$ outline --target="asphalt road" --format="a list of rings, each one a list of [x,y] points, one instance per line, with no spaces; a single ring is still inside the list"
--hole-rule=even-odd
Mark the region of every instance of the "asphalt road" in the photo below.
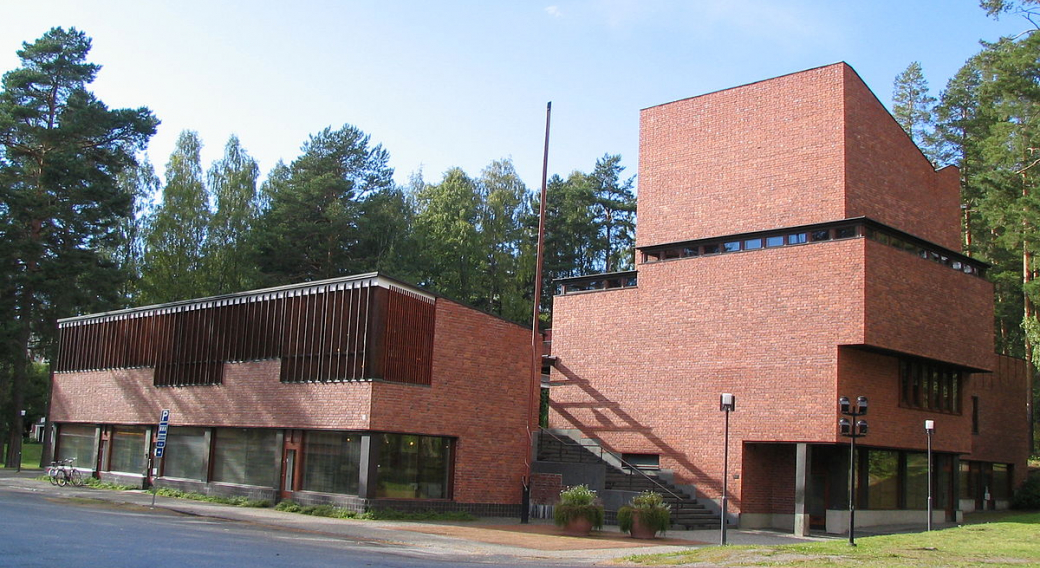
[[[0,567],[23,568],[69,568],[92,567],[119,568],[153,568],[322,567],[380,567],[395,568],[457,566],[532,566],[526,563],[489,558],[486,562],[474,562],[472,558],[455,557],[438,552],[403,548],[380,543],[355,541],[327,535],[286,530],[239,522],[189,516],[159,509],[86,500],[49,498],[39,493],[0,489]]]

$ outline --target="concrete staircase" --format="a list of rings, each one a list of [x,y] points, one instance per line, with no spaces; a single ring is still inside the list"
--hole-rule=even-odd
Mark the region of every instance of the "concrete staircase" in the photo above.
[[[720,526],[720,516],[709,510],[683,490],[649,472],[644,475],[635,471],[616,456],[601,449],[596,441],[585,438],[580,441],[561,435],[555,435],[544,431],[539,433],[537,460],[546,462],[563,463],[602,464],[606,467],[605,489],[611,491],[629,491],[633,492],[654,491],[662,495],[664,499],[672,508],[672,528],[695,529],[714,529]]]

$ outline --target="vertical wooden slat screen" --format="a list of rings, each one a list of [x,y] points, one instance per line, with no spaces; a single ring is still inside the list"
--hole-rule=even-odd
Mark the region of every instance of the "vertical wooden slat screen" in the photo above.
[[[143,367],[155,367],[154,381],[157,386],[221,385],[225,362],[282,358],[280,377],[283,382],[334,381],[381,379],[429,385],[433,333],[434,299],[396,286],[387,287],[376,278],[362,278],[179,304],[153,307],[134,311],[66,320],[59,323],[59,354],[55,369],[61,372]]]
[[[430,385],[432,377],[432,352],[436,309],[435,301],[392,285],[387,296],[386,324],[383,336],[382,363],[384,379],[390,381],[426,385]]]

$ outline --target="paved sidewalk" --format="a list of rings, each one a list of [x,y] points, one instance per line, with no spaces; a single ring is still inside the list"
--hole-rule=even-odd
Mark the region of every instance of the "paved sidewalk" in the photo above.
[[[541,564],[592,564],[636,554],[683,551],[689,548],[717,544],[719,531],[669,531],[664,538],[648,541],[635,540],[619,532],[616,526],[608,526],[587,538],[562,536],[549,520],[534,520],[525,526],[512,518],[487,518],[472,522],[429,522],[367,521],[316,517],[261,508],[247,508],[181,499],[155,497],[155,508],[182,514],[241,522],[287,530],[328,535],[354,541],[375,543],[438,555],[452,555],[484,560],[499,558],[523,559]],[[24,470],[20,473],[0,468],[0,490],[41,492],[56,498],[85,498],[137,507],[151,507],[153,496],[147,491],[117,491],[78,487],[56,487],[35,478],[42,476],[42,470]],[[826,539],[822,537],[799,538],[780,532],[730,529],[727,533],[730,544],[752,544],[769,545]]]

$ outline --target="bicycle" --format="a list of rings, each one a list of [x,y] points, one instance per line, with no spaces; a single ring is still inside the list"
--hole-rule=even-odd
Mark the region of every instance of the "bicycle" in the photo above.
[[[76,486],[84,486],[85,480],[81,472],[73,466],[74,458],[68,458],[63,460],[52,462],[47,472],[50,482],[54,485],[63,487],[69,484]]]
[[[61,467],[57,461],[52,461],[50,465],[47,469],[46,474],[51,484],[57,486],[63,486],[67,483]]]

